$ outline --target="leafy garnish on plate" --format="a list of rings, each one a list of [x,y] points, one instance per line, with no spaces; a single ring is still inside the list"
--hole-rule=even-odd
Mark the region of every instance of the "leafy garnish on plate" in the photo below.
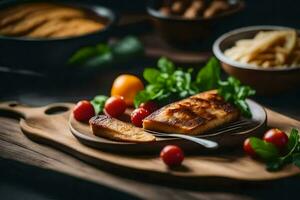
[[[237,106],[245,117],[251,117],[251,113],[248,105],[245,100],[248,97],[255,94],[255,91],[248,86],[244,86],[235,77],[229,77],[226,81],[222,81],[220,77],[220,70],[221,72],[220,64],[215,57],[212,57],[204,67],[200,69],[195,78],[193,78],[193,69],[191,68],[184,70],[182,68],[176,67],[171,61],[164,57],[158,59],[157,68],[147,68],[144,70],[143,77],[148,83],[144,90],[140,91],[136,96],[134,102],[135,107],[138,107],[141,103],[152,100],[155,100],[164,104],[177,100],[182,99],[200,92],[214,89],[218,89],[218,93],[227,101]]]
[[[105,103],[108,98],[107,96],[103,95],[98,95],[94,97],[93,100],[90,101],[94,108],[95,112],[96,115],[102,113],[104,108]]]
[[[259,157],[267,161],[271,161],[277,158],[279,155],[278,149],[272,143],[266,142],[260,139],[255,137],[251,137],[250,139],[250,143],[252,147]]]
[[[148,82],[144,90],[140,91],[136,96],[134,102],[135,107],[138,107],[141,103],[152,100],[156,100],[159,102],[167,103],[173,100],[184,98],[192,95],[197,93],[198,89],[192,81],[192,75],[193,69],[184,70],[180,68],[176,68],[172,62],[167,59],[163,57],[163,58],[159,59],[157,68],[145,68],[143,75],[144,79]]]
[[[249,107],[246,101],[245,102],[246,98],[255,94],[255,90],[248,86],[242,85],[240,81],[232,76],[231,76],[225,81],[218,80],[219,87],[218,88],[218,92],[225,100],[226,101],[230,102],[237,106],[242,113],[243,116],[250,118],[252,115]]]
[[[219,84],[221,71],[220,69],[220,65],[217,59],[213,57],[208,62],[205,67],[204,67],[200,70],[199,71],[196,77],[196,78],[195,82],[200,92],[201,91],[205,91],[213,89],[218,88]]]
[[[254,137],[250,138],[250,143],[252,147],[255,152],[266,164],[266,169],[269,171],[277,171],[281,169],[286,165],[292,163],[298,167],[300,168],[300,145],[299,138],[300,140],[299,132],[297,129],[293,128],[290,133],[286,152],[284,155],[281,155],[273,144],[266,142],[258,138]]]

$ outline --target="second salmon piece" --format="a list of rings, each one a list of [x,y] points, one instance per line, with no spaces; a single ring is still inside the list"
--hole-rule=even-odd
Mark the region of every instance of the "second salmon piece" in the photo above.
[[[92,117],[89,121],[91,127],[94,135],[95,135],[117,141],[129,142],[133,142],[138,143],[155,141],[156,137],[146,132],[141,128],[136,127],[131,124],[127,123],[111,117],[109,117],[105,115],[97,115],[99,116]]]

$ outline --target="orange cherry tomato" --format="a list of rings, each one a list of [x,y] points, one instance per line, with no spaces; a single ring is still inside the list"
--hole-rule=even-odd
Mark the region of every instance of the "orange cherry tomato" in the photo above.
[[[114,81],[111,90],[111,96],[123,96],[126,103],[128,106],[132,106],[136,95],[138,92],[144,89],[144,86],[141,80],[137,77],[133,75],[126,74],[118,76]]]

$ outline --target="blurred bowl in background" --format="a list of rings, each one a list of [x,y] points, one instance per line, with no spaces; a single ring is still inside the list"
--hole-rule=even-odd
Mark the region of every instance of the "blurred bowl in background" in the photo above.
[[[165,40],[172,44],[184,45],[202,41],[208,37],[211,33],[214,27],[224,22],[224,19],[228,19],[244,9],[245,4],[243,0],[235,0],[227,1],[233,6],[229,10],[209,18],[200,17],[190,18],[185,18],[181,16],[171,15],[165,15],[159,10],[162,5],[163,0],[149,0],[147,6],[147,11],[153,21],[156,28],[160,33]]]
[[[111,9],[101,6],[88,4],[81,2],[63,1],[65,0],[57,1],[48,1],[50,2],[86,10],[101,18],[106,19],[105,27],[98,31],[79,36],[66,37],[60,38],[40,38],[18,37],[6,36],[0,35],[0,65],[16,69],[28,69],[42,71],[50,71],[54,69],[58,69],[66,65],[67,61],[73,53],[81,47],[85,46],[94,45],[102,41],[107,40],[111,33],[112,27],[116,24],[117,18],[116,14]],[[0,9],[4,9],[19,4],[35,2],[49,2],[47,1],[23,1],[12,0],[8,1],[4,1],[0,2]]]
[[[258,94],[265,95],[279,94],[280,93],[287,90],[298,87],[300,86],[300,67],[268,68],[261,68],[253,66],[248,64],[242,63],[235,61],[224,55],[225,50],[234,46],[235,42],[242,39],[249,39],[254,37],[258,32],[262,31],[283,30],[290,29],[292,28],[277,26],[269,26],[255,26],[240,28],[229,32],[221,36],[217,39],[213,45],[213,52],[215,56],[219,59],[225,72],[239,79],[243,83],[249,85],[255,89]],[[298,33],[299,36],[299,30]]]

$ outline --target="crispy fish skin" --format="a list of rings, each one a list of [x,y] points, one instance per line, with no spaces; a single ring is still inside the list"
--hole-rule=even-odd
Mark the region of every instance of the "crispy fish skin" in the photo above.
[[[172,103],[156,111],[147,117],[143,121],[143,128],[145,129],[169,133],[178,133],[190,135],[197,135],[218,127],[227,123],[232,122],[238,120],[240,115],[239,110],[230,104],[224,101],[223,98],[218,95],[216,90],[212,90],[210,91],[204,92],[190,97],[177,102]]]
[[[114,118],[109,117],[105,115],[99,115],[94,117],[89,120],[89,123],[92,129],[94,135],[107,138],[113,140],[127,142],[142,143],[155,141],[155,136],[146,132],[141,128],[136,127],[128,123],[119,120]]]

